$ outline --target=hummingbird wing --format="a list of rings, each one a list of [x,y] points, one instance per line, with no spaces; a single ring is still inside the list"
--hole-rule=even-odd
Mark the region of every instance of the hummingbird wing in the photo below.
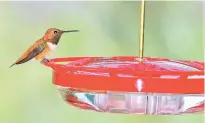
[[[16,64],[21,64],[26,62],[30,60],[42,52],[46,47],[47,46],[45,41],[41,40],[39,40],[36,42],[31,46],[29,48],[15,63],[10,66],[11,67]]]

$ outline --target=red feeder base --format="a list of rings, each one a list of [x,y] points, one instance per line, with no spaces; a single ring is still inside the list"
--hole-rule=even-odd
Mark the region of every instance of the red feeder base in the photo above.
[[[143,114],[170,114],[195,113],[204,112],[204,106],[204,66],[204,62],[191,61],[173,60],[158,58],[145,58],[141,62],[138,57],[72,57],[68,58],[58,58],[50,60],[51,61],[43,64],[53,69],[53,83],[56,85],[59,92],[64,100],[76,107],[104,112],[126,113]],[[66,64],[57,64],[57,62],[63,62]]]

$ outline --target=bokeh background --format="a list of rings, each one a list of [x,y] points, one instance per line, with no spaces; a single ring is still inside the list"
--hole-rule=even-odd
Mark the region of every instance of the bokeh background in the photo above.
[[[56,91],[51,79],[51,69],[47,68],[39,63],[34,61],[29,62],[12,68],[8,68],[31,44],[42,36],[48,28],[53,27],[66,30],[69,29],[79,29],[81,32],[63,35],[57,49],[49,58],[57,57],[80,56],[105,56],[128,55],[138,55],[139,25],[140,1],[134,1],[130,2],[126,1],[106,2],[101,1],[91,2],[77,2],[65,1],[63,2],[0,2],[0,27],[1,31],[0,36],[0,117],[0,123],[203,123],[203,114],[175,116],[152,116],[99,113],[91,111],[85,111],[69,106],[61,100]],[[203,8],[202,1],[179,2],[167,1],[147,1],[146,6],[145,45],[145,56],[160,57],[165,57],[173,59],[194,60],[203,61],[204,52],[203,31]]]

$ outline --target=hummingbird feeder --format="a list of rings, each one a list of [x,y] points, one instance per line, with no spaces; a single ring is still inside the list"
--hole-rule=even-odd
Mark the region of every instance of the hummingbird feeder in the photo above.
[[[177,60],[171,60],[164,58],[143,57],[144,23],[144,18],[145,2],[142,0],[141,5],[140,41],[139,53],[139,57],[131,56],[101,57],[78,57],[58,58],[52,59],[48,62],[44,62],[44,65],[53,69],[53,82],[57,87],[57,89],[63,99],[69,104],[82,109],[91,110],[102,112],[119,113],[138,114],[161,115],[171,115],[191,113],[203,113],[204,109],[204,103],[205,99],[204,94],[204,62]],[[64,62],[66,64],[61,64],[60,62]]]

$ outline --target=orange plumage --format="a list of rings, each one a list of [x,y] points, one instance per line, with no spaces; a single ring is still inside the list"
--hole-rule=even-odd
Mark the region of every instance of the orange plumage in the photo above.
[[[34,58],[37,60],[42,60],[46,59],[46,58],[49,54],[50,52],[54,50],[54,49],[58,43],[62,34],[68,32],[77,32],[78,30],[63,31],[55,28],[51,28],[47,30],[45,34],[42,38],[38,40],[26,50],[20,58],[16,60],[17,61],[13,63],[10,67],[14,66],[13,65],[25,63],[25,62],[29,61]]]

